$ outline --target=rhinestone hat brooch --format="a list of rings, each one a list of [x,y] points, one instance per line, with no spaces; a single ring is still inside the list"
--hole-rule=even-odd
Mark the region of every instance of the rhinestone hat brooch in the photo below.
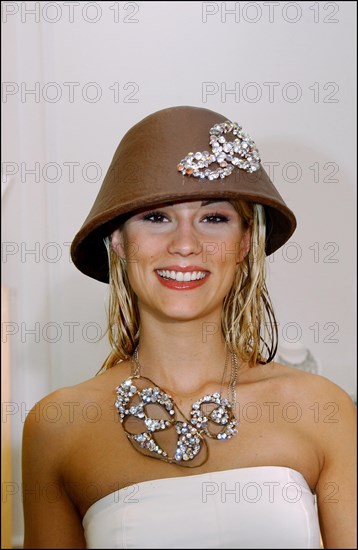
[[[236,387],[238,368],[236,354],[231,354],[231,376],[228,389],[231,394],[231,403],[218,392],[203,397],[192,404],[190,413],[191,419],[187,419],[169,394],[160,389],[153,381],[148,378],[141,376],[137,349],[132,357],[134,368],[131,375],[116,388],[117,398],[115,403],[123,429],[134,448],[145,455],[182,466],[188,466],[195,467],[200,466],[208,459],[208,448],[205,437],[223,441],[227,440],[237,433],[236,427],[238,423],[234,413],[234,409],[236,405]],[[178,420],[178,412],[183,420]],[[225,364],[224,375],[226,370],[227,360]]]
[[[260,167],[260,155],[255,143],[248,134],[242,131],[242,127],[236,122],[224,121],[226,122],[215,124],[210,130],[210,144],[212,152],[205,151],[201,152],[189,152],[187,156],[181,160],[177,166],[177,170],[183,174],[196,177],[202,179],[206,178],[212,180],[225,177],[230,175],[236,167],[251,173],[256,172]],[[224,136],[230,132],[234,137],[232,141],[227,141]],[[210,169],[209,166],[215,162],[218,166],[215,170]]]

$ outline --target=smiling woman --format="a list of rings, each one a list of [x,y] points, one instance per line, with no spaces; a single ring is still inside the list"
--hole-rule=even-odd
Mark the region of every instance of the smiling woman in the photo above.
[[[164,109],[150,115],[131,128],[120,142],[91,212],[71,245],[72,262],[85,274],[109,285],[108,332],[111,350],[98,375],[76,386],[60,389],[36,404],[36,414],[28,415],[24,428],[23,473],[26,548],[319,548],[321,532],[324,545],[330,548],[355,548],[355,409],[348,394],[327,379],[275,363],[277,326],[265,279],[265,259],[288,240],[296,228],[296,219],[263,169],[257,145],[239,125],[210,110],[187,106]],[[46,421],[45,409],[54,400],[64,413],[56,424]],[[335,404],[328,421],[311,412],[326,409],[328,404]],[[95,423],[83,413],[90,404],[100,412]],[[68,403],[83,405],[74,411]]]
[[[188,300],[191,305],[194,298],[200,302],[203,328],[213,321],[212,317],[205,320],[204,303],[208,309],[207,314],[212,316],[214,305],[218,308],[216,326],[223,324],[223,331],[231,348],[254,365],[257,360],[271,360],[275,355],[277,343],[276,324],[265,281],[265,217],[263,207],[241,201],[230,201],[218,198],[206,201],[166,204],[155,210],[144,211],[131,217],[106,240],[109,255],[111,298],[114,310],[109,322],[109,330],[117,324],[121,311],[115,311],[115,305],[118,301],[118,294],[112,282],[121,280],[129,283],[126,289],[127,294],[134,290],[133,299],[137,305],[138,297],[146,300],[140,290],[151,285],[147,295],[158,301],[160,295],[157,281],[168,288],[184,291],[204,286],[203,291],[195,295],[184,293],[179,301],[176,293],[162,293],[164,305],[168,308],[171,297],[174,302],[172,306],[183,313],[183,306]],[[114,338],[114,351],[105,363],[107,368],[120,359],[124,359],[135,350],[131,347],[140,319],[127,312],[126,318],[132,317],[128,325],[132,329],[130,338],[122,350],[116,350]],[[138,282],[132,280],[137,270],[143,268],[145,256],[149,260],[148,274]],[[260,348],[262,332],[266,329],[265,347],[269,352],[268,359]],[[168,257],[181,259],[180,264],[168,264]],[[115,333],[125,334],[126,327],[116,327]],[[200,265],[191,265],[192,258],[200,258]],[[118,277],[118,270],[129,278]],[[260,321],[254,324],[250,321],[254,318]],[[258,305],[254,299],[255,295],[259,296]],[[172,309],[171,316],[176,314]]]

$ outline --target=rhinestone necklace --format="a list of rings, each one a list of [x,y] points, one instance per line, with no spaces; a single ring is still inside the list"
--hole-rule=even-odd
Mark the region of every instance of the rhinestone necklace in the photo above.
[[[236,354],[231,353],[231,374],[228,386],[228,399],[223,397],[219,392],[206,395],[191,405],[190,419],[186,418],[171,396],[160,388],[150,379],[141,375],[141,366],[138,359],[138,347],[132,357],[132,374],[116,388],[117,398],[115,403],[119,416],[121,424],[129,440],[136,450],[147,456],[183,466],[198,467],[208,460],[208,446],[205,437],[223,441],[229,439],[237,433],[238,421],[235,416],[236,400],[236,386],[238,374],[238,363]],[[161,441],[164,432],[168,434],[171,429],[173,451],[167,451],[168,441]],[[223,376],[224,380],[227,367],[228,357],[227,352]],[[180,421],[177,414],[181,416]]]

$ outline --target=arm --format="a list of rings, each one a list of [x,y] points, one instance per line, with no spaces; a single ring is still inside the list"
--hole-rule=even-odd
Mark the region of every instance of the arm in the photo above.
[[[357,518],[356,503],[356,471],[357,467],[356,452],[356,410],[350,397],[335,385],[326,402],[332,403],[332,408],[327,408],[323,418],[319,422],[324,449],[324,463],[316,489],[322,539],[325,548],[357,548],[356,527]],[[336,409],[335,414],[328,414]]]
[[[75,506],[66,493],[62,479],[60,466],[66,454],[66,422],[60,418],[58,422],[50,422],[44,408],[47,403],[55,403],[61,407],[61,400],[56,398],[59,392],[55,392],[38,403],[27,416],[24,427],[23,440],[22,470],[23,474],[23,502],[25,526],[24,548],[86,548],[82,525],[80,516]]]

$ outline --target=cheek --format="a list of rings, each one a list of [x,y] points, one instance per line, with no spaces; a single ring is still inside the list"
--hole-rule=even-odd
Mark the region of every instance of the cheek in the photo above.
[[[133,291],[140,301],[144,300],[146,295],[150,295],[154,293],[150,289],[150,279],[147,274],[143,267],[142,263],[136,262],[127,263],[127,274],[129,283]]]
[[[219,244],[220,258],[217,259],[222,263],[224,269],[228,269],[229,270],[239,262],[241,254],[241,241],[237,238],[237,234],[233,236],[223,240]]]
[[[234,282],[236,275],[238,267],[238,266],[237,262],[232,261],[228,267],[227,265],[227,269],[223,281],[224,291],[225,295],[229,292]]]
[[[241,242],[237,238],[237,234],[235,238],[229,239],[223,243],[221,256],[222,266],[222,281],[224,289],[225,294],[230,290],[234,282],[237,272],[239,268],[241,252]]]
[[[153,275],[154,267],[154,261],[158,256],[153,247],[153,243],[148,242],[147,238],[139,239],[133,235],[130,239],[126,239],[125,246],[125,250],[128,279],[133,289],[137,295],[140,295],[143,288],[147,288]]]
[[[143,245],[139,235],[134,232],[126,229],[123,233],[123,247],[126,260],[129,264],[132,263],[138,263],[141,259],[143,249]]]
[[[156,244],[156,240],[148,237],[148,232],[142,228],[139,230],[130,225],[123,230],[123,241],[125,253],[127,258],[137,262],[145,262],[149,258],[155,254]]]
[[[128,265],[139,262],[139,251],[140,249],[138,243],[132,241],[130,242],[125,244],[124,249],[124,257]]]

